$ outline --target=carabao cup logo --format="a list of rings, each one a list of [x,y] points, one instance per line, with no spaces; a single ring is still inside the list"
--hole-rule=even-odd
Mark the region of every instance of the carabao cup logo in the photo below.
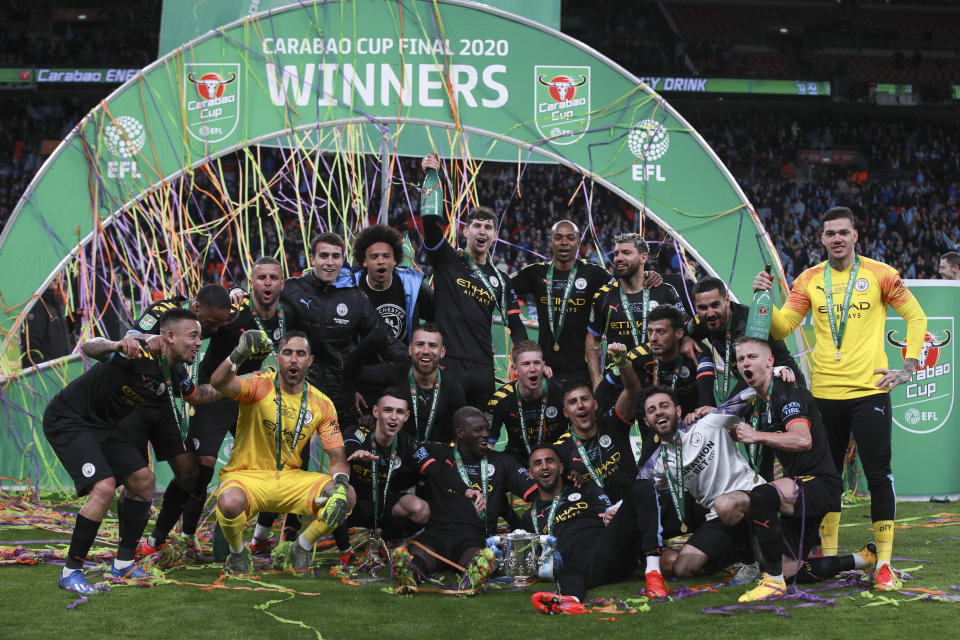
[[[545,138],[550,138],[553,145],[567,145],[575,143],[580,140],[590,124],[590,67],[535,66],[534,79],[535,102],[534,107],[534,118],[538,132]]]
[[[191,137],[205,143],[217,142],[225,139],[233,133],[239,122],[239,63],[186,63],[184,73],[183,97],[186,117],[186,127]]]
[[[947,421],[953,409],[954,383],[953,369],[954,355],[952,336],[954,331],[953,318],[941,317],[928,317],[928,329],[921,348],[916,369],[910,382],[896,387],[891,393],[891,402],[893,410],[893,422],[903,430],[917,434],[931,433],[941,428]],[[897,368],[906,356],[907,348],[905,328],[889,330],[886,334],[888,360],[890,368]],[[901,318],[888,322],[902,322]]]

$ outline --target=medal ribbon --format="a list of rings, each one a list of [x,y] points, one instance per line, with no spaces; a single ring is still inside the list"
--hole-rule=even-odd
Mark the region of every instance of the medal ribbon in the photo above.
[[[553,535],[553,528],[556,512],[562,501],[563,495],[562,491],[552,499],[547,516],[547,522],[544,529],[547,535]],[[535,498],[535,513],[539,513],[541,508],[539,498]]]
[[[668,482],[669,491],[674,508],[678,518],[684,527],[685,513],[685,495],[683,462],[682,453],[682,441],[679,432],[674,436],[674,449],[676,464],[676,473],[675,480],[671,478],[669,466],[669,457],[666,442],[661,447],[661,457],[664,468],[664,473]]]
[[[441,381],[441,373],[438,367],[436,374],[436,378],[433,389],[434,389],[430,407],[427,418],[427,422],[422,440],[420,436],[420,426],[418,414],[418,388],[411,368],[408,372],[408,377],[414,421],[414,424],[418,442],[427,442],[433,427],[437,412]]]
[[[637,332],[635,318],[629,301],[622,285],[618,287],[622,306],[628,321],[632,337],[634,341],[634,346],[638,346],[646,342],[647,324],[650,296],[650,290],[645,287],[642,290],[642,323],[640,335]]]
[[[728,309],[728,318],[725,331],[724,364],[724,370],[721,383],[720,376],[715,376],[714,383],[714,396],[718,406],[727,400],[729,393],[730,378],[732,373],[732,365],[730,361],[732,346],[732,309]]]
[[[164,379],[165,389],[178,431],[180,430],[183,417],[177,407],[174,395],[171,369],[165,356],[160,356],[160,366]],[[182,395],[181,402],[183,402]]]
[[[848,316],[852,295],[860,264],[859,256],[856,256],[849,275],[841,308],[841,314],[838,328],[834,310],[831,271],[829,261],[825,264],[824,275],[825,286],[824,288],[829,321],[832,337],[837,350],[839,353]]]
[[[678,371],[682,365],[683,357],[679,355],[676,360],[672,371],[672,375],[670,387],[671,389],[675,389],[679,375]],[[654,386],[658,386],[661,374],[661,360],[656,360],[654,375]]]
[[[578,271],[578,261],[574,261],[574,268],[568,275],[567,281],[564,290],[560,310],[559,319],[555,326],[554,320],[553,282],[554,264],[552,261],[547,270],[546,280],[547,298],[547,307],[548,323],[555,345],[559,343],[559,337],[562,330],[567,310],[568,302]]]
[[[498,268],[493,267],[496,277],[500,283],[501,299],[499,303],[497,301],[496,289],[481,268],[465,249],[463,255],[468,266],[476,271],[484,286],[490,294],[501,315],[505,326],[507,323],[507,302],[505,278]]]
[[[484,524],[484,529],[486,532],[486,513],[487,491],[488,475],[487,462],[485,458],[481,458],[479,465],[481,478],[481,491],[485,507],[478,512],[478,516]],[[456,468],[458,473],[468,488],[472,488],[472,484],[467,473],[457,446],[454,444],[454,456]]]
[[[309,386],[304,380],[299,410],[290,449],[286,457],[281,461],[283,436],[282,422],[283,418],[282,409],[282,392],[280,391],[279,372],[274,375],[275,399],[277,407],[274,431],[276,468],[278,472],[282,470],[292,454],[301,436],[307,412],[309,391]]]
[[[385,505],[394,468],[394,464],[397,454],[398,439],[395,437],[391,445],[389,460],[387,462],[388,467],[384,483],[384,487],[382,495],[382,502],[379,487],[379,472],[378,468],[381,458],[377,451],[375,436],[375,431],[371,431],[370,435],[371,447],[371,451],[377,458],[371,461],[371,469],[372,473],[371,480],[372,496],[374,508],[374,522],[375,526],[383,515],[382,511]]]
[[[569,431],[572,439],[575,444],[583,462],[589,474],[597,486],[602,489],[604,488],[603,480],[595,468],[587,453],[583,444],[571,427]]]
[[[547,404],[549,385],[544,377],[541,383],[540,414],[538,422],[538,432],[537,439],[534,444],[538,444],[542,442],[547,419],[545,415]],[[519,381],[517,381],[516,394],[518,413],[522,438],[528,455],[532,452],[525,420],[525,414],[522,402],[519,385]]]
[[[253,304],[251,303],[250,308],[251,314],[259,330],[264,332],[268,336],[270,351],[276,358],[277,354],[277,348],[273,338],[272,334],[267,331],[263,323],[259,317]],[[278,304],[277,311],[279,328],[281,337],[285,334],[285,315],[283,306]]]
[[[770,399],[773,388],[773,379],[772,376],[766,395],[766,399],[759,395],[754,398],[753,408],[750,419],[750,423],[755,431],[761,430],[761,414],[765,415],[767,424],[772,424],[771,407]],[[746,446],[747,458],[751,468],[755,471],[755,475],[759,475],[763,447],[758,443],[752,443]]]

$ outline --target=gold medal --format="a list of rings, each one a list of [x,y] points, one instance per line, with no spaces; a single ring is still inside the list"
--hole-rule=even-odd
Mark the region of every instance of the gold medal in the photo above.
[[[556,353],[557,352],[561,349],[560,348],[559,344],[555,342],[553,349]]]
[[[505,327],[505,335],[509,336],[510,334],[511,336],[511,331],[509,327]]]
[[[757,473],[755,473],[753,480],[754,484],[758,484],[759,480],[759,477]]]
[[[840,361],[842,357],[842,354],[840,350],[838,349],[835,353],[834,358],[836,359],[834,360]]]
[[[654,438],[654,443],[659,443],[660,441],[659,435],[655,433]]]
[[[681,523],[681,528],[680,526],[681,533],[687,533],[688,529],[686,524],[685,523]]]

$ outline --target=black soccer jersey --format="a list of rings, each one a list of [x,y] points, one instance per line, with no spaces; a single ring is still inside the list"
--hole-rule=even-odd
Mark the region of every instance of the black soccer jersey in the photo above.
[[[417,384],[411,395],[416,394],[416,410],[411,406],[411,414],[402,430],[418,441],[449,443],[454,439],[454,435],[452,418],[454,413],[466,404],[463,390],[456,376],[450,370],[440,370],[439,394],[432,423],[430,419],[434,399],[435,387],[423,388]],[[362,367],[357,378],[357,384],[367,403],[371,408],[385,388],[396,387],[410,391],[410,363],[384,363]]]
[[[553,327],[560,329],[559,338],[554,337],[549,319],[546,288],[548,271],[551,263],[539,262],[524,267],[511,277],[514,289],[519,297],[530,294],[534,297],[538,315],[539,331],[538,338],[547,364],[552,368],[555,377],[566,379],[588,379],[588,370],[584,355],[585,351],[585,340],[590,314],[590,305],[596,292],[611,280],[609,272],[601,266],[582,260],[577,260],[574,272],[555,270],[553,276],[551,303],[553,307]],[[574,279],[564,306],[564,297],[570,276]],[[561,312],[565,306],[565,311],[561,325]]]
[[[601,287],[594,296],[591,306],[591,317],[588,329],[593,335],[605,337],[609,343],[616,342],[625,344],[629,349],[648,341],[643,329],[644,306],[642,292],[626,294],[634,320],[634,328],[639,340],[634,340],[630,322],[624,310],[621,298],[619,281],[615,281]],[[649,301],[647,312],[662,304],[674,305],[684,314],[684,308],[677,292],[671,285],[662,284],[649,290]]]
[[[805,420],[809,422],[812,441],[811,447],[808,451],[791,452],[772,447],[787,477],[816,476],[839,479],[839,474],[832,460],[826,432],[818,407],[809,390],[795,383],[788,383],[778,379],[774,379],[773,391],[770,398],[769,407],[758,398],[753,399],[759,414],[759,430],[769,432],[785,432],[790,423],[796,420]]]
[[[478,274],[443,237],[439,221],[432,216],[423,220],[427,245],[427,255],[434,268],[435,308],[435,321],[443,332],[448,356],[469,360],[489,366],[493,364],[492,319],[495,312],[506,314],[505,320],[511,331],[511,338],[515,341],[528,339],[521,317],[518,300],[509,279],[489,263],[479,266],[491,288],[486,285]]]
[[[379,457],[376,463],[378,478],[379,500],[384,501],[387,496],[403,492],[416,484],[420,474],[418,461],[414,460],[413,455],[420,445],[408,434],[400,430],[396,437],[396,456],[393,463],[393,471],[390,475],[390,486],[386,486],[387,474],[391,459],[391,447],[384,447],[375,441],[372,428],[359,427],[351,433],[343,434],[347,457],[361,449],[372,451]],[[359,499],[373,500],[372,487],[372,476],[373,462],[365,460],[350,461],[350,484],[355,490]]]
[[[526,468],[519,466],[511,456],[490,450],[486,457],[480,460],[467,455],[462,457],[463,468],[469,480],[469,487],[460,480],[451,487],[446,476],[435,474],[428,477],[429,500],[431,508],[430,527],[463,526],[469,528],[482,528],[488,536],[496,531],[498,518],[505,501],[505,493],[509,492],[528,501],[537,488],[528,475]],[[458,473],[454,453],[454,445],[443,445],[427,443],[414,453],[414,459],[422,466],[431,461],[435,464],[440,464]],[[487,477],[485,518],[481,520],[470,501],[463,498],[466,488],[481,490],[481,462],[486,466]]]
[[[398,276],[393,277],[390,286],[384,290],[373,289],[368,283],[366,275],[362,274],[359,279],[358,286],[367,296],[393,337],[402,342],[407,342],[407,334],[406,329],[408,320],[406,309],[406,299],[403,284]]]
[[[138,407],[149,407],[153,410],[168,410],[170,421],[174,421],[173,409],[170,405],[167,383],[159,359],[151,355],[145,346],[141,346],[141,358],[129,359],[115,352],[107,361],[98,363],[58,392],[51,401],[59,413],[73,414],[94,427],[112,428],[125,416]],[[196,387],[184,365],[177,365],[170,370],[173,393],[176,397],[191,398],[196,391]]]
[[[507,441],[505,452],[515,457],[520,465],[526,467],[529,456],[528,446],[533,447],[540,442],[554,442],[568,430],[569,422],[563,412],[563,396],[560,384],[549,379],[544,379],[547,391],[545,401],[542,395],[531,401],[522,400],[523,416],[526,429],[526,441],[521,430],[520,410],[518,405],[517,380],[506,384],[496,391],[489,401],[487,411],[492,417],[490,432],[491,438],[499,439],[502,427],[507,429]]]
[[[585,483],[580,489],[569,485],[563,486],[559,495],[560,501],[555,510],[552,526],[552,534],[557,537],[557,549],[564,558],[573,558],[573,554],[579,550],[592,547],[597,535],[605,526],[601,516],[611,505],[610,498],[593,484]],[[548,533],[552,501],[540,500],[538,492],[534,494],[533,505],[525,514],[524,523],[530,526],[536,534],[544,535]]]
[[[564,434],[556,441],[555,445],[566,472],[576,471],[580,474],[584,484],[594,482],[594,474],[602,481],[602,490],[614,500],[622,498],[630,483],[637,475],[637,466],[629,438],[629,430],[632,424],[627,422],[614,411],[597,418],[598,431],[593,437],[580,441],[589,460],[584,461],[571,430]],[[593,471],[588,470],[586,464],[590,464]]]
[[[274,316],[266,320],[261,319],[259,326],[254,317],[254,312],[249,295],[239,305],[235,305],[234,320],[219,329],[210,337],[205,354],[199,366],[198,383],[208,382],[212,374],[216,369],[238,344],[241,336],[246,331],[259,330],[262,325],[276,349],[279,344],[283,334],[289,327],[291,320],[291,312],[284,302],[280,302]],[[269,354],[261,356],[251,356],[240,365],[236,375],[241,375],[259,370]],[[283,318],[283,325],[281,329],[281,313]]]
[[[175,308],[184,308],[188,299],[182,296],[176,296],[165,299],[150,304],[142,313],[134,324],[134,330],[144,334],[159,335],[159,330],[158,324],[160,318],[165,312]],[[209,336],[201,336],[205,338]]]

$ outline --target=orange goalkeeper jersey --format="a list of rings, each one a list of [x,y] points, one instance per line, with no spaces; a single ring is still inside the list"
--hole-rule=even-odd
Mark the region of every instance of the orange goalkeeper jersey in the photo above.
[[[796,279],[782,310],[774,307],[771,324],[771,336],[782,340],[798,326],[811,308],[816,342],[813,351],[813,369],[811,391],[814,397],[828,399],[850,399],[883,392],[875,386],[880,377],[874,371],[888,366],[884,345],[884,330],[888,304],[907,321],[907,358],[918,358],[926,329],[926,317],[918,302],[906,287],[895,269],[883,263],[861,256],[857,279],[853,288],[846,327],[842,336],[840,360],[835,359],[836,350],[827,313],[824,274],[828,261],[803,271]],[[842,303],[852,267],[839,271],[830,267],[835,319],[839,330]],[[893,368],[903,367],[898,361]]]
[[[276,413],[275,372],[259,372],[239,377],[243,389],[235,399],[240,405],[235,439],[228,464],[221,470],[224,474],[239,470],[276,470],[276,448],[275,433]],[[328,397],[304,381],[308,388],[308,410],[299,439],[291,453],[293,437],[300,408],[300,394],[292,395],[281,391],[282,403],[282,436],[280,460],[285,462],[283,469],[299,469],[305,450],[312,435],[317,434],[325,450],[344,446],[333,404]]]

